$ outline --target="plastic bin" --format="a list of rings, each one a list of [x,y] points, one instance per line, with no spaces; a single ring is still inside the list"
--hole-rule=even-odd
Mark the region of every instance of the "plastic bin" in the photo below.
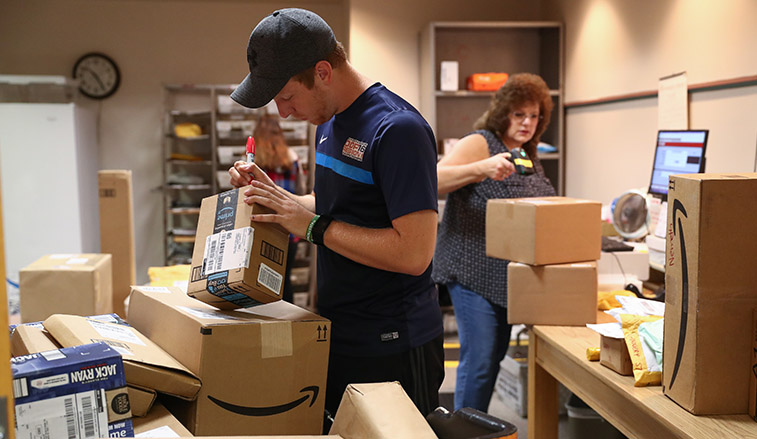
[[[463,408],[451,413],[443,407],[439,407],[426,417],[429,424],[439,439],[517,439],[517,426],[480,411],[472,408]]]
[[[567,431],[568,433],[568,439],[625,439],[625,436],[611,424],[605,420],[595,411],[573,394],[566,404],[568,419]]]

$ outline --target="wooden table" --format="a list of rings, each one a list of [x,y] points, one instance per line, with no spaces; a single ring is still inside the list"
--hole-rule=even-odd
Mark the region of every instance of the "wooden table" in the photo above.
[[[558,404],[557,381],[562,383],[609,422],[630,438],[757,438],[757,423],[746,414],[738,415],[696,416],[689,413],[663,394],[661,386],[645,387],[633,387],[633,377],[622,376],[596,362],[587,361],[585,353],[586,347],[599,347],[599,334],[585,327],[536,326],[530,332],[528,380],[528,439],[558,439]]]

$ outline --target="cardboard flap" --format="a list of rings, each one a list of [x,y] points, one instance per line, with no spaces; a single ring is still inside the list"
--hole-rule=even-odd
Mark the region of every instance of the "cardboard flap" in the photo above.
[[[175,287],[154,287],[132,286],[132,296],[139,296],[139,300],[148,298],[173,305],[193,319],[206,325],[234,324],[271,322],[276,321],[319,321],[328,322],[325,318],[289,303],[281,301],[257,306],[252,308],[235,310],[222,310],[189,296],[182,289]]]
[[[43,270],[44,271],[54,270],[77,271],[93,271],[98,267],[111,260],[111,254],[50,254],[42,257],[21,270],[31,272]]]
[[[130,385],[127,387],[132,415],[136,417],[144,417],[151,409],[156,400],[157,395],[156,391],[149,389],[145,389]]]
[[[74,346],[88,343],[103,342],[117,350],[123,358],[128,383],[193,400],[200,388],[200,380],[184,366],[153,342],[132,327],[90,319],[79,316],[55,314],[44,321],[44,326],[62,346]]]
[[[188,400],[194,400],[201,387],[199,379],[189,372],[185,372],[132,360],[124,359],[124,368],[127,381],[130,384],[164,393]]]

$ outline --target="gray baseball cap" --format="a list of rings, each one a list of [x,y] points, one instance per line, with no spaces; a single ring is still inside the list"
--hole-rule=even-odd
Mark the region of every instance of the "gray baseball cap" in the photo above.
[[[255,27],[250,36],[247,51],[247,58],[250,72],[243,81],[231,94],[232,99],[243,106],[251,108],[259,108],[269,103],[294,75],[314,66],[317,62],[326,58],[336,48],[336,39],[331,28],[320,16],[308,10],[293,8],[289,8],[276,11],[266,17]]]

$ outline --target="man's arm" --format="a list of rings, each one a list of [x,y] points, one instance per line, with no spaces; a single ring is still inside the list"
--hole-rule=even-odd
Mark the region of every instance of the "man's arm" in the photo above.
[[[391,228],[375,229],[361,227],[333,220],[324,235],[324,244],[330,249],[361,264],[384,270],[417,276],[426,271],[433,257],[436,242],[437,224],[437,212],[430,210],[424,210],[405,215],[394,220]]]
[[[394,220],[391,228],[376,229],[357,226],[334,220],[327,229],[324,238],[324,244],[330,249],[352,260],[378,269],[414,275],[422,274],[428,266],[433,256],[436,241],[437,213],[432,210],[424,210],[405,215]],[[284,191],[255,179],[245,192],[247,204],[257,203],[273,210],[273,214],[257,214],[252,216],[252,221],[278,223],[296,236],[305,237],[309,225],[315,214]],[[299,200],[309,197],[314,201],[312,196],[300,196]]]

